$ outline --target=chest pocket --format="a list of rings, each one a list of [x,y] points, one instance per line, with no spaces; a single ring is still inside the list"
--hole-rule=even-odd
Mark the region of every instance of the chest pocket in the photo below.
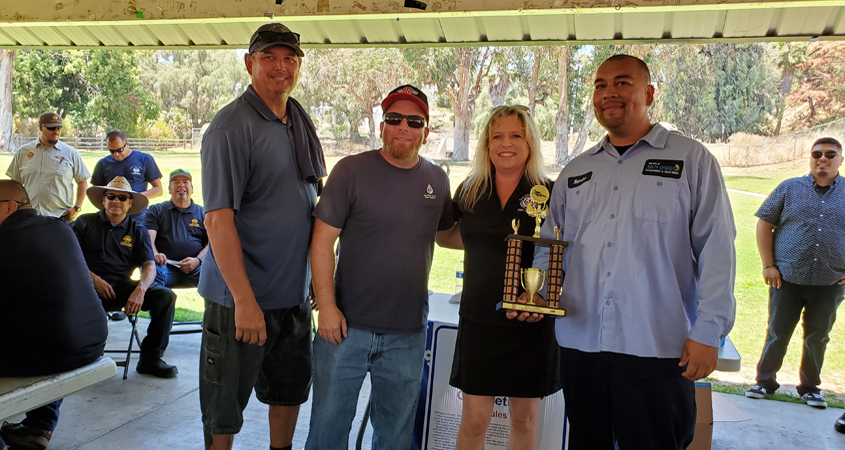
[[[595,198],[596,184],[593,182],[589,182],[573,188],[567,188],[566,207],[566,223],[585,224],[593,221],[595,214]]]
[[[436,233],[442,210],[442,203],[435,200],[426,199],[418,201],[413,215],[414,219],[412,226],[416,231],[419,236],[433,239]]]
[[[635,218],[662,223],[667,223],[677,214],[680,207],[679,196],[680,182],[659,177],[644,176],[637,182],[633,203],[632,212]]]

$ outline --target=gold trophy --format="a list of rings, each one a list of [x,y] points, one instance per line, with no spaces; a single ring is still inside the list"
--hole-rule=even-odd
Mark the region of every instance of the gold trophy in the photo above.
[[[501,309],[531,312],[556,316],[565,316],[566,312],[560,305],[561,288],[563,279],[562,261],[564,248],[569,244],[560,240],[560,230],[555,226],[555,239],[544,239],[539,236],[542,221],[549,213],[546,203],[550,197],[548,189],[543,184],[532,187],[530,194],[532,201],[526,208],[526,213],[535,219],[535,232],[533,236],[522,236],[518,234],[519,222],[515,218],[512,222],[514,233],[506,238],[508,244],[507,250],[503,301],[497,304],[497,310]],[[521,269],[521,257],[523,241],[530,241],[536,246],[550,247],[548,273],[536,268]],[[544,304],[534,303],[534,295],[543,288],[544,283],[548,285],[547,294]],[[517,303],[520,284],[529,296],[527,303]]]

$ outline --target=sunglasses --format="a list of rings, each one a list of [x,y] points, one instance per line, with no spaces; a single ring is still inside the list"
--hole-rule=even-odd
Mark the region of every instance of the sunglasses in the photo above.
[[[416,129],[423,128],[426,126],[426,120],[424,117],[416,115],[411,115],[407,116],[394,112],[389,112],[383,115],[383,122],[389,125],[397,126],[401,124],[403,120],[407,120],[408,127]]]
[[[47,127],[45,126],[44,128],[50,131],[54,131],[59,130],[63,127],[59,126]]]
[[[823,155],[828,159],[832,159],[839,155],[839,152],[833,151],[828,151],[824,152],[820,151],[813,151],[812,150],[811,155],[813,159],[821,159],[822,155]]]
[[[0,203],[4,203],[13,201],[19,205],[20,206],[28,205],[31,203],[27,202],[22,202],[15,200],[10,199],[6,199],[4,200],[0,200]]]
[[[115,149],[108,149],[110,153],[114,154],[115,153],[121,153],[126,147],[127,143],[125,143],[122,147]]]
[[[300,42],[300,35],[293,32],[285,32],[280,30],[276,31],[265,31],[259,32],[256,39],[251,44],[259,40],[266,43],[273,43],[278,42],[291,44],[299,46]]]
[[[108,200],[112,201],[116,199],[117,199],[121,202],[126,202],[127,200],[132,198],[131,196],[123,195],[118,195],[109,193],[105,195]]]

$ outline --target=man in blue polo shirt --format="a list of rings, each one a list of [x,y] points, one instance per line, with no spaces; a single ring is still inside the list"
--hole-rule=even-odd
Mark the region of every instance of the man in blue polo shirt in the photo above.
[[[137,314],[141,310],[150,312],[150,321],[146,336],[142,342],[140,357],[136,369],[140,373],[166,378],[174,377],[178,372],[176,366],[166,364],[161,358],[169,342],[169,335],[175,311],[176,295],[168,288],[153,285],[155,278],[155,264],[149,234],[145,227],[127,215],[143,210],[147,205],[147,197],[132,191],[127,179],[117,177],[104,186],[91,186],[87,192],[88,199],[102,211],[80,216],[72,225],[80,245],[96,291],[105,307],[123,307],[127,315]],[[140,266],[141,278],[138,283],[130,279],[130,275]]]
[[[124,132],[118,129],[111,129],[106,136],[107,145],[110,155],[99,160],[95,165],[91,179],[91,184],[95,186],[101,186],[118,176],[125,178],[129,183],[133,191],[142,194],[149,199],[163,195],[163,189],[161,181],[162,175],[155,161],[151,155],[138,151],[133,151],[128,145],[127,138]],[[145,217],[146,209],[142,209],[131,216],[142,225],[145,223]]]
[[[720,340],[729,333],[735,318],[735,229],[731,207],[717,160],[702,144],[649,121],[648,108],[655,99],[649,69],[643,61],[630,55],[616,55],[603,62],[595,74],[593,104],[596,118],[608,133],[599,143],[567,164],[556,181],[541,238],[555,238],[555,226],[569,245],[564,254],[565,277],[560,304],[567,309],[568,316],[556,319],[556,336],[561,349],[561,379],[570,426],[569,449],[610,450],[616,448],[684,449],[693,441],[696,412],[694,381],[710,374],[716,367]],[[535,249],[534,267],[545,269],[548,265],[548,248]]]
[[[88,276],[81,250],[69,227],[47,216],[40,216],[31,205],[23,186],[14,180],[0,180],[0,297],[0,377],[23,377],[49,375],[68,371],[93,363],[102,355],[107,335],[107,327],[102,308]],[[7,444],[12,448],[45,449],[59,420],[61,399],[27,412],[22,423],[4,423],[0,429],[0,450]],[[45,272],[36,268],[49,268],[49,276]]]
[[[146,226],[150,235],[157,267],[156,282],[169,288],[176,287],[197,287],[199,280],[201,264],[207,250],[208,238],[204,225],[204,215],[203,208],[192,201],[191,197],[193,192],[192,177],[188,170],[176,169],[169,175],[169,190],[171,197],[169,201],[150,206],[147,211]]]
[[[834,138],[826,137],[817,140],[812,147],[809,174],[785,180],[765,200],[755,215],[759,218],[756,232],[758,248],[763,266],[762,274],[769,289],[769,318],[766,340],[757,368],[756,384],[744,394],[750,398],[762,398],[780,388],[775,376],[780,368],[793,332],[803,312],[803,352],[800,366],[798,392],[807,405],[823,409],[828,405],[819,392],[820,375],[830,331],[835,321],[836,313],[845,293],[845,179],[838,172],[843,160],[841,143]]]

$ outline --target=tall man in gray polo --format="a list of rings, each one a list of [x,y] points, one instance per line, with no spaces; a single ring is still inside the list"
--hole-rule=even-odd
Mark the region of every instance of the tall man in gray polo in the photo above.
[[[803,312],[803,349],[799,375],[798,393],[808,405],[824,409],[827,405],[820,393],[820,375],[830,331],[835,321],[837,309],[845,293],[845,179],[838,172],[843,160],[841,143],[834,138],[822,138],[813,143],[810,160],[810,174],[785,180],[768,196],[758,210],[757,242],[763,268],[762,275],[769,288],[769,317],[766,341],[757,368],[756,384],[744,394],[750,398],[762,398],[780,388],[775,376],[780,368],[793,332]]]
[[[61,117],[53,112],[45,112],[39,118],[40,138],[23,145],[16,153],[6,173],[10,178],[23,184],[34,208],[42,215],[61,218],[68,223],[75,219],[84,201],[90,174],[77,150],[59,140],[63,123]],[[73,194],[73,184],[77,185],[76,197]]]
[[[210,245],[200,276],[199,292],[206,300],[200,368],[200,396],[206,448],[229,450],[243,423],[243,411],[254,387],[258,400],[269,405],[270,449],[290,449],[300,405],[308,399],[311,381],[311,351],[308,253],[313,210],[320,180],[326,175],[322,150],[308,114],[289,94],[295,88],[302,58],[298,35],[279,23],[261,26],[253,35],[244,60],[253,82],[242,95],[219,112],[204,135],[201,150],[205,219]]]

